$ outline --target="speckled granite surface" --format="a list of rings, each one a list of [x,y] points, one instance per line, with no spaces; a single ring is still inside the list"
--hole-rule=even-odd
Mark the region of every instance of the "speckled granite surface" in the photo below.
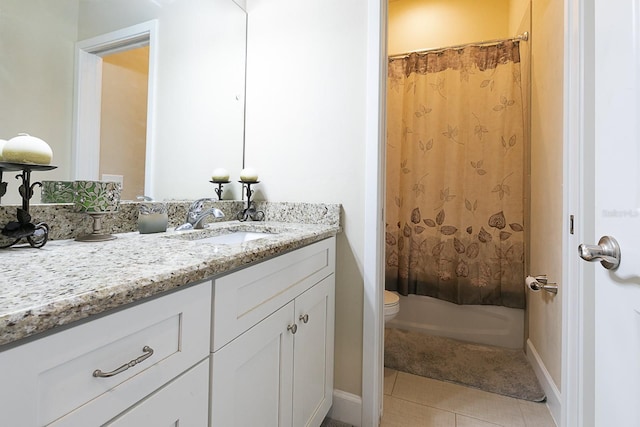
[[[236,221],[211,223],[205,231],[196,230],[184,233],[169,232],[142,235],[137,232],[120,233],[115,240],[96,243],[77,242],[72,240],[52,240],[40,249],[22,247],[0,250],[0,259],[3,266],[0,278],[0,346],[127,304],[265,259],[335,235],[340,231],[340,205],[308,204],[282,204],[282,210],[275,203],[258,207],[265,210],[267,222],[243,222]],[[269,232],[268,237],[237,245],[218,245],[201,243],[196,239],[188,239],[198,233],[209,235],[218,231],[223,232],[231,226],[235,229]],[[56,211],[55,217],[70,215],[63,204],[47,207]]]

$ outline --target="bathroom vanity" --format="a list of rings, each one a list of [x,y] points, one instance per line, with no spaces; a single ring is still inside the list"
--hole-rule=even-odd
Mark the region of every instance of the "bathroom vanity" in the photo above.
[[[1,254],[9,273],[0,279],[0,344],[0,403],[0,425],[23,426],[83,426],[94,425],[127,426],[180,424],[186,426],[319,426],[331,406],[333,387],[333,358],[335,250],[336,225],[264,223],[254,225],[266,236],[242,243],[224,244],[205,240],[213,235],[229,233],[228,223],[219,223],[206,230],[182,234],[141,235],[137,233],[120,234],[115,241],[89,244],[69,241],[53,241],[41,250],[12,249]]]

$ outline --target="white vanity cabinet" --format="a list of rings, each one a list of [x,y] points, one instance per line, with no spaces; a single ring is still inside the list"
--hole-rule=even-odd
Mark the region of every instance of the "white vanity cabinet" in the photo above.
[[[211,372],[212,377],[211,398],[211,427],[228,427],[237,426],[290,427],[319,426],[332,404],[333,378],[335,272],[335,238],[330,238],[217,279],[214,285]]]
[[[194,284],[107,314],[93,317],[62,330],[24,340],[0,350],[0,426],[23,427],[78,427],[97,426],[128,427],[178,425],[186,427],[279,426],[287,427],[320,426],[332,403],[333,381],[335,272],[335,236],[198,284]]]
[[[207,281],[151,300],[0,352],[0,425],[16,427],[53,426],[66,426],[131,425],[173,425],[177,414],[194,405],[200,406],[197,410],[206,423],[181,423],[180,425],[199,427],[206,424],[209,380],[208,369],[211,305],[211,282]],[[162,423],[136,423],[134,418],[152,420],[156,407],[162,407],[166,416]],[[206,397],[192,400],[190,393]]]

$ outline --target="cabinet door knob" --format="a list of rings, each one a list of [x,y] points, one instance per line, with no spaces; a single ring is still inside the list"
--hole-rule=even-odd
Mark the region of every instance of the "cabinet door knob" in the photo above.
[[[296,334],[297,330],[297,324],[294,323],[294,324],[288,326],[287,329],[289,332],[290,330],[292,334]]]
[[[109,372],[103,372],[98,369],[93,372],[93,376],[96,377],[105,378],[114,376],[130,368],[135,366],[150,357],[155,352],[152,348],[148,346],[144,346],[142,350],[144,354],[136,358],[114,370]]]
[[[304,314],[299,316],[299,320],[306,324],[309,320],[309,316],[308,314]]]

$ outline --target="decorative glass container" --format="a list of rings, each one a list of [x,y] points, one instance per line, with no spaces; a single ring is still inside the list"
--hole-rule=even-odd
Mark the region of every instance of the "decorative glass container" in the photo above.
[[[145,234],[161,232],[165,232],[168,224],[168,216],[166,204],[161,202],[154,202],[147,197],[142,197],[145,201],[140,204],[138,218],[138,229],[141,234]]]
[[[42,182],[41,195],[41,203],[74,203],[74,181],[55,181],[43,180]]]
[[[115,213],[118,211],[121,194],[121,187],[120,183],[114,182],[92,181],[74,181],[74,202],[76,211],[89,214],[93,220],[93,233],[77,236],[76,241],[85,241],[92,242],[110,240],[117,238],[109,233],[103,233],[101,225],[102,215],[106,214]]]

